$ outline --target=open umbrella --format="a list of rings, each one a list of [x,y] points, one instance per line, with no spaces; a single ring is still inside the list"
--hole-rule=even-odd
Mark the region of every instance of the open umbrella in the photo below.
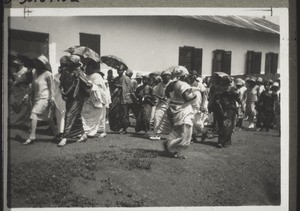
[[[113,55],[106,55],[108,56],[103,56],[101,57],[101,61],[107,65],[108,66],[112,67],[116,69],[120,69],[124,71],[128,69],[127,65],[125,63],[123,60]]]
[[[96,62],[100,62],[100,58],[99,54],[94,51],[91,49],[85,46],[74,46],[72,47],[71,47],[65,50],[65,52],[69,52],[70,54],[79,55],[86,59],[91,59],[95,61]]]

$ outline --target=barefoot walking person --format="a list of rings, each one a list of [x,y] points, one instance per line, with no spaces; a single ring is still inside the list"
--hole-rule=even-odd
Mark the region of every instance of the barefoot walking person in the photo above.
[[[176,77],[174,81],[170,83],[166,90],[166,96],[170,98],[169,108],[168,109],[170,120],[172,126],[172,130],[166,142],[164,142],[164,147],[165,151],[169,152],[173,157],[183,159],[187,157],[181,154],[182,150],[187,149],[190,144],[192,136],[193,130],[193,122],[194,114],[193,109],[191,103],[196,97],[191,90],[191,86],[187,83],[189,72],[185,67],[181,66],[174,67],[174,76]]]

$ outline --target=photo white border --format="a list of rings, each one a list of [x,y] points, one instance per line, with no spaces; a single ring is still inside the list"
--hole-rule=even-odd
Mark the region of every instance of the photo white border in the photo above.
[[[281,160],[281,172],[280,176],[281,180],[281,206],[222,206],[200,207],[149,207],[127,208],[13,208],[7,210],[16,211],[28,211],[34,210],[53,211],[51,210],[59,211],[66,210],[70,211],[89,210],[137,210],[160,210],[160,209],[173,211],[182,210],[189,210],[230,211],[240,210],[249,211],[279,211],[288,210],[289,206],[289,129],[289,29],[288,8],[197,8],[146,8],[141,8],[26,8],[33,12],[25,18],[35,17],[56,16],[128,16],[154,16],[158,15],[177,16],[211,15],[222,16],[234,15],[247,16],[278,16],[280,20],[280,53],[279,58],[281,86],[281,144],[281,152],[280,156]],[[8,52],[8,17],[24,17],[24,8],[6,8],[4,11],[3,49],[3,58],[2,69],[5,70],[8,64],[7,56]],[[5,204],[7,201],[7,160],[8,156],[7,135],[7,124],[8,106],[5,102],[3,105],[2,127],[3,131],[2,137],[3,139],[2,145],[4,162],[3,181],[4,192],[3,196]],[[3,71],[3,92],[2,99],[7,96],[7,71]],[[7,101],[3,100],[2,103]]]

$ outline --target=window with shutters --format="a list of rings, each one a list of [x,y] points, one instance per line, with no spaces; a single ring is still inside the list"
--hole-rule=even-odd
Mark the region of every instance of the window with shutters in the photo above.
[[[273,74],[277,74],[278,62],[278,53],[268,52],[270,53],[266,53],[265,68],[265,74],[269,74],[269,73]]]
[[[262,53],[260,52],[251,51],[247,51],[246,58],[246,74],[260,74],[261,72],[261,61]]]
[[[197,48],[188,46],[182,46],[184,47],[179,47],[179,65],[185,66],[189,71],[191,71],[196,70],[199,75],[202,75],[202,55],[203,51],[201,48]]]
[[[213,56],[212,69],[212,73],[217,72],[224,72],[230,75],[231,73],[231,51],[228,51],[217,49],[213,51]]]
[[[99,54],[99,57],[101,54],[100,49],[100,44],[101,36],[97,34],[91,34],[83,33],[79,33],[80,42],[80,46],[85,46],[90,48]]]

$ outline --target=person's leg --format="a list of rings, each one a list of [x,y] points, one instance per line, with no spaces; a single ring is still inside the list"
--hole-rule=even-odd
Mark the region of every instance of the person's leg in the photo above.
[[[32,143],[32,141],[34,141],[36,137],[35,138],[37,123],[38,122],[37,118],[34,118],[34,116],[31,120],[31,129],[29,138],[22,144],[26,145]]]
[[[128,104],[121,104],[121,125],[122,129],[120,133],[125,133],[127,132],[127,128],[129,124],[129,113],[128,113],[129,111]]]
[[[67,100],[66,105],[65,122],[64,133],[60,142],[57,146],[65,146],[68,138],[73,138],[78,135],[83,135],[84,133],[81,115],[81,112],[83,107],[84,99],[72,99],[68,101]]]
[[[55,136],[58,135],[58,129],[54,122],[52,118],[48,119],[47,121]]]
[[[100,109],[102,110],[101,111],[99,123],[99,130],[101,131],[101,135],[100,133],[99,138],[103,138],[107,136],[106,129],[106,108],[104,107]]]
[[[252,129],[255,127],[254,121],[256,114],[255,106],[255,102],[251,102],[251,111],[249,115],[249,128]]]
[[[174,157],[177,158],[181,159],[185,159],[187,157],[181,153],[187,149],[191,142],[193,131],[193,127],[190,125],[184,124],[183,126],[182,124],[180,131],[179,136],[176,141],[171,141],[172,145],[171,143],[170,149],[175,151]]]
[[[64,115],[65,117],[64,112],[62,115],[61,113],[56,107],[55,111],[56,119],[57,119],[57,123],[58,133],[61,133],[61,135],[64,131],[65,118]]]
[[[31,122],[31,130],[30,134],[29,139],[34,140],[35,140],[36,136],[35,138],[37,124],[38,120],[36,119],[32,119]]]

